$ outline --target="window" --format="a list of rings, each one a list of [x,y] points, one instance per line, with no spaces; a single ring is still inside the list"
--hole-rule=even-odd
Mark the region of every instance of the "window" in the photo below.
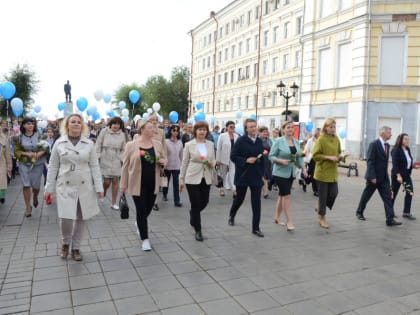
[[[230,24],[229,23],[225,25],[225,35],[228,35],[229,33],[229,28]]]
[[[234,78],[235,72],[234,70],[231,70],[230,78],[230,82],[233,83],[234,82]]]
[[[223,36],[223,27],[220,27],[219,30],[219,38],[220,40]]]
[[[202,85],[201,89],[204,90],[205,88],[205,80],[202,80]]]
[[[331,76],[330,72],[331,66],[331,53],[329,48],[325,49],[323,49],[319,51],[318,69],[318,87],[319,89],[323,89],[330,88],[332,84],[331,83]]]
[[[262,106],[263,108],[266,107],[266,96],[265,98],[263,94],[262,101]]]
[[[347,0],[339,0],[339,10],[343,10],[347,9],[351,7],[351,1]]]
[[[220,112],[222,110],[221,105],[221,101],[219,98],[218,103],[218,112]]]
[[[272,73],[273,73],[277,72],[278,58],[279,57],[274,57],[272,60]]]
[[[259,17],[260,11],[259,13],[260,9],[260,6],[257,6],[255,9],[255,20],[258,20],[259,18]]]
[[[204,37],[204,48],[207,44],[207,37]]]
[[[269,31],[267,30],[268,31],[264,31],[264,47],[267,47],[268,45],[268,41]]]
[[[220,64],[222,61],[222,53],[221,49],[218,53],[218,63]]]
[[[322,17],[320,18],[325,17],[333,13],[333,7],[330,0],[320,0],[320,15],[318,16]]]
[[[277,93],[276,91],[272,91],[271,94],[272,104],[271,104],[273,107],[276,106],[276,101]]]
[[[227,107],[227,105],[228,101],[226,100],[225,100],[223,108],[223,111],[226,111]]]
[[[229,60],[228,59],[228,48],[225,48],[225,61]]]
[[[230,100],[230,109],[232,112],[234,105],[234,101],[233,96]]]
[[[221,74],[219,74],[218,77],[218,86],[222,85],[221,84]]]
[[[238,110],[242,109],[241,108],[241,97],[239,97],[241,96],[237,97]]]
[[[238,71],[238,81],[242,80],[243,79],[242,72],[242,68],[239,68]]]
[[[289,54],[284,54],[283,57],[283,70],[288,70],[290,66],[289,61]]]
[[[283,35],[284,39],[287,39],[289,36],[290,32],[289,27],[290,29],[290,22],[285,22],[284,25]]]
[[[235,20],[232,20],[231,25],[231,29],[233,33],[235,30]]]
[[[228,82],[228,72],[225,72],[224,75],[224,84],[227,84]]]
[[[207,59],[207,66],[209,69],[210,65],[210,56],[208,56]]]
[[[250,9],[247,13],[247,25],[249,26],[251,24],[252,12]]]
[[[259,37],[260,36],[256,35],[254,37],[254,50],[257,50],[258,48],[258,41]]]
[[[267,70],[268,64],[268,60],[264,60],[263,63],[263,73],[261,74],[266,75],[268,74],[268,68]]]
[[[284,5],[288,5],[290,2],[290,0],[284,0]]]
[[[278,36],[279,26],[275,26],[273,29],[273,44],[276,43],[277,43]]]
[[[245,78],[248,79],[249,79],[250,75],[250,65],[248,65],[247,67],[246,65],[245,72]]]
[[[210,83],[210,81],[208,77],[206,80],[206,89],[209,89]]]
[[[248,109],[249,105],[249,96],[247,96],[249,95],[245,96],[245,109]]]
[[[352,56],[351,43],[345,43],[338,46],[337,67],[337,87],[347,86],[351,85],[352,73]]]
[[[204,58],[203,57],[202,64],[202,70],[205,70],[206,63],[206,59]]]
[[[246,41],[246,53],[249,53],[250,52],[250,48],[251,42],[250,44],[251,38],[248,38]]]
[[[242,45],[243,43],[241,42],[243,41],[239,42],[238,47],[238,56],[241,56],[242,54]]]
[[[234,45],[232,45],[231,50],[231,59],[234,59],[235,57],[235,50],[236,46]]]
[[[302,29],[303,25],[302,24],[303,18],[304,17],[300,16],[296,18],[296,35],[298,35],[302,34]]]
[[[295,52],[295,66],[296,68],[301,67],[302,55],[301,51],[299,50]]]
[[[255,93],[253,96],[253,103],[256,108],[257,105],[257,96]]]
[[[405,36],[397,35],[393,36],[380,36],[380,44],[379,73],[378,78],[380,84],[399,85],[405,82],[407,62],[407,40]]]
[[[264,14],[266,15],[269,14],[269,1],[265,1],[265,10]]]
[[[244,18],[245,20],[244,15],[241,15],[240,18],[240,26],[241,28],[244,24]]]
[[[255,63],[254,65],[253,74],[253,78],[256,78],[258,73],[258,63]]]
[[[208,36],[208,40],[209,44],[211,43],[212,39],[212,35],[211,32]]]
[[[277,10],[279,8],[280,0],[275,0],[274,9],[275,10]]]

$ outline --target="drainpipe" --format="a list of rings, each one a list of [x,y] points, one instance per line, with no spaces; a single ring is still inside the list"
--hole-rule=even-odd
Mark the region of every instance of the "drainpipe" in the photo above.
[[[216,31],[214,35],[214,57],[213,59],[214,63],[213,82],[213,88],[212,107],[212,117],[214,117],[215,108],[215,104],[216,84],[216,65],[217,47],[218,29],[219,29],[218,25],[218,21],[216,18],[216,14],[213,10],[212,12],[211,10],[210,17],[213,18],[216,23]]]
[[[362,148],[361,157],[366,160],[367,142],[367,136],[368,114],[369,91],[370,83],[370,78],[371,56],[371,22],[372,18],[371,11],[371,0],[368,0],[368,35],[367,44],[368,48],[367,53],[368,53],[367,64],[367,75],[365,89],[365,101],[363,113],[364,117],[363,118],[363,136],[361,150]]]
[[[263,1],[264,0],[260,0],[260,9],[259,24],[258,43],[258,48],[257,67],[257,72],[256,91],[256,97],[255,112],[256,118],[258,121],[258,111],[259,91],[259,86],[260,72],[260,68],[261,48],[261,39],[262,21]]]
[[[193,67],[194,59],[193,61],[194,53],[194,39],[193,30],[192,30],[188,33],[190,33],[192,45],[191,50],[191,59],[190,74],[190,78],[189,97],[189,103],[188,114],[187,121],[190,116],[191,118],[192,113],[192,91],[193,73]]]

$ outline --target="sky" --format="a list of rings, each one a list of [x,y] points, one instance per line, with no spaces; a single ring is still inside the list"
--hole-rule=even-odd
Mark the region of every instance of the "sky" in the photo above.
[[[36,105],[40,105],[43,113],[51,119],[59,112],[58,103],[65,101],[64,85],[68,79],[72,87],[72,99],[75,107],[78,97],[86,97],[89,105],[95,105],[103,116],[110,105],[94,100],[94,92],[98,90],[112,94],[122,85],[131,83],[144,84],[150,76],[159,75],[169,78],[173,67],[184,65],[189,67],[191,63],[191,38],[188,32],[210,17],[210,11],[218,12],[232,1],[230,0],[105,0],[100,1],[86,0],[7,0],[0,3],[2,31],[1,35],[2,47],[0,55],[0,80],[19,64],[27,64],[40,82],[40,92],[34,97]]]

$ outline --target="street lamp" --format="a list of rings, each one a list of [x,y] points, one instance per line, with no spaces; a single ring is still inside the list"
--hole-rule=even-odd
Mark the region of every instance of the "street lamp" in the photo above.
[[[286,90],[286,86],[282,80],[281,80],[277,87],[280,91],[280,96],[282,96],[285,98],[286,102],[286,113],[285,118],[287,122],[288,118],[288,104],[289,100],[291,97],[295,97],[298,89],[299,89],[299,87],[294,81],[293,83],[290,87],[292,91],[292,93],[293,94],[289,95],[289,90]]]

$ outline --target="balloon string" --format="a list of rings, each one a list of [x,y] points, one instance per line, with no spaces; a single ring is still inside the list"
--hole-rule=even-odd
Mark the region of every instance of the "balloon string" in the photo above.
[[[9,116],[9,99],[7,99],[6,102],[6,112],[7,110],[6,117],[8,120]]]

